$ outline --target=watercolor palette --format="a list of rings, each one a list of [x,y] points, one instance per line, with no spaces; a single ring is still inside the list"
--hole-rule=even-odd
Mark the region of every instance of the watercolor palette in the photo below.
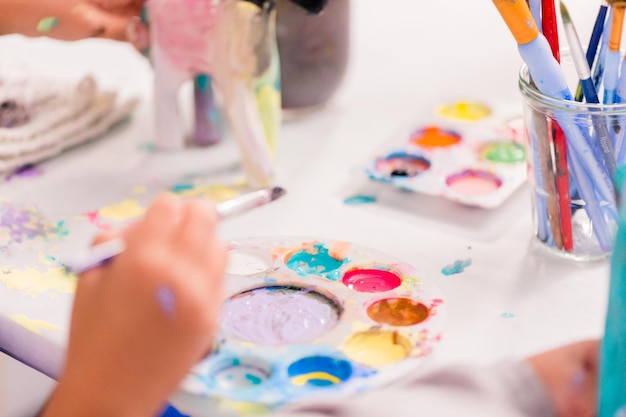
[[[219,333],[214,351],[194,368],[182,385],[182,391],[193,395],[272,407],[317,397],[342,396],[369,389],[399,378],[419,365],[440,338],[443,318],[443,301],[437,289],[425,282],[417,269],[388,255],[349,242],[296,238],[251,238],[231,243],[226,286],[227,298],[221,312]]]
[[[467,205],[485,208],[496,208],[512,195],[526,180],[526,155],[524,143],[522,120],[516,112],[476,102],[459,102],[437,108],[434,116],[408,126],[400,130],[389,143],[399,144],[391,149],[387,148],[368,164],[365,171],[370,179],[391,185],[403,190],[438,196]]]

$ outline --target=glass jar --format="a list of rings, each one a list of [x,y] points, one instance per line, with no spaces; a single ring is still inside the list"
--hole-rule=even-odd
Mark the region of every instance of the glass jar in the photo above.
[[[282,107],[287,111],[285,116],[289,117],[290,113],[299,113],[322,107],[331,99],[338,89],[344,77],[347,68],[349,51],[349,40],[350,0],[331,0],[320,14],[311,14],[289,0],[277,0],[277,23],[276,30],[281,66],[281,83]]]

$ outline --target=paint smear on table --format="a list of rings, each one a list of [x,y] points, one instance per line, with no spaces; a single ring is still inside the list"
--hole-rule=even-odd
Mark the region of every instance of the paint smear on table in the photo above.
[[[76,276],[68,273],[63,267],[52,267],[42,270],[30,267],[24,268],[11,268],[7,266],[2,268],[3,273],[0,276],[0,280],[9,290],[17,290],[28,296],[35,297],[44,293],[48,293],[53,296],[56,293],[65,293],[69,294],[74,292],[76,287]]]
[[[43,320],[35,319],[31,318],[24,314],[10,315],[10,319],[19,324],[30,331],[37,334],[41,334],[42,330],[62,330],[62,328],[51,324]]]
[[[459,101],[451,104],[440,106],[436,111],[442,116],[456,120],[465,121],[478,121],[484,118],[489,117],[492,113],[491,109],[486,105],[478,102]]]
[[[83,214],[83,216],[88,220],[90,224],[101,230],[107,231],[112,229],[111,225],[103,222],[100,218],[98,211],[90,211]]]
[[[447,276],[464,272],[464,270],[472,264],[472,260],[473,259],[469,258],[464,260],[458,260],[451,264],[444,267],[441,272]]]
[[[37,238],[50,239],[48,240],[56,239],[67,236],[69,232],[65,225],[65,221],[52,222],[46,219],[36,208],[32,207],[19,208],[7,202],[0,201],[0,236],[3,242],[0,247],[6,242],[7,246],[13,243],[20,243]]]
[[[9,174],[6,178],[7,182],[17,178],[32,178],[41,176],[44,172],[41,167],[34,165],[31,164],[20,167]]]
[[[100,218],[121,221],[135,218],[144,214],[145,208],[141,207],[136,199],[127,199],[119,203],[103,207],[97,211]]]
[[[220,317],[221,328],[226,332],[241,340],[249,341],[264,346],[270,346],[308,342],[326,333],[336,324],[340,314],[338,303],[315,291],[294,287],[276,286],[255,289],[239,294],[233,297],[224,304]]]
[[[344,199],[344,204],[351,205],[356,205],[371,204],[376,202],[378,198],[374,195],[353,195],[355,196],[348,197]]]

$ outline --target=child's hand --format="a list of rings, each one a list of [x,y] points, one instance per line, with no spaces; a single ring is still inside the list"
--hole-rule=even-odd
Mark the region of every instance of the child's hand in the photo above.
[[[73,309],[66,367],[57,389],[45,411],[43,416],[148,416],[156,414],[164,399],[172,393],[194,364],[210,350],[217,324],[217,317],[222,304],[222,284],[226,260],[226,248],[215,238],[216,214],[207,201],[180,202],[172,197],[160,197],[148,210],[145,216],[123,234],[128,248],[108,265],[84,273],[79,278]],[[112,238],[111,236],[99,237],[98,242]]]
[[[586,341],[567,346],[537,355],[528,359],[529,363],[533,366],[543,381],[553,401],[558,417],[590,417],[596,415],[597,400],[598,357],[599,341]]]
[[[143,0],[6,0],[0,3],[2,10],[0,17],[0,35],[15,33],[31,36],[47,36],[62,40],[77,40],[85,38],[96,37],[118,40],[126,40],[126,33],[128,24],[131,18],[140,14]]]

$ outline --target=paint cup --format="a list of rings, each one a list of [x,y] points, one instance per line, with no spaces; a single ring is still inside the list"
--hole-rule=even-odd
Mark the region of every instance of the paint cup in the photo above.
[[[531,187],[535,235],[541,247],[566,258],[582,261],[605,259],[612,252],[617,225],[617,209],[615,188],[613,183],[616,167],[626,160],[626,144],[624,138],[626,123],[626,103],[610,105],[584,103],[552,98],[538,91],[530,80],[528,68],[524,65],[520,70],[519,84],[524,110],[524,122],[527,141],[528,180]],[[561,63],[571,91],[575,90],[577,81],[575,69],[568,51],[563,51]]]
[[[287,119],[299,116],[321,108],[332,98],[340,86],[346,72],[348,61],[349,40],[350,0],[330,0],[320,14],[311,14],[289,0],[278,0],[276,31],[281,67],[281,87],[283,114]]]

